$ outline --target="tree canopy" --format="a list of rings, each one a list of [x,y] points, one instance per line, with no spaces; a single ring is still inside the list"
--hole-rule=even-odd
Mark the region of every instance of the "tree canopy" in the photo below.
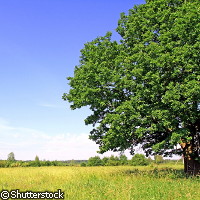
[[[8,155],[7,161],[12,162],[16,161],[15,160],[15,156],[13,152],[10,152]]]
[[[86,43],[84,47],[81,51],[80,64],[75,67],[74,77],[68,77],[71,88],[69,92],[63,95],[63,99],[72,103],[70,108],[75,109],[88,106],[93,113],[85,119],[86,125],[91,124],[95,127],[90,131],[90,138],[99,145],[99,152],[103,153],[109,150],[116,151],[123,151],[129,148],[131,153],[134,153],[134,146],[141,145],[147,155],[154,154],[159,154],[170,155],[174,153],[182,153],[184,149],[181,150],[175,149],[175,145],[182,142],[186,143],[190,142],[194,143],[195,138],[199,137],[200,127],[200,25],[200,5],[198,0],[147,0],[145,4],[135,6],[129,10],[129,14],[122,13],[118,23],[117,31],[121,37],[121,41],[112,41],[112,33],[108,32],[104,37],[99,37],[90,42]],[[199,155],[196,148],[195,153]]]

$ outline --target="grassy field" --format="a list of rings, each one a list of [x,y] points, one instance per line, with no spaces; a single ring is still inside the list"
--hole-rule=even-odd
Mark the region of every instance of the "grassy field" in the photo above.
[[[22,191],[32,190],[33,191],[56,191],[60,188],[65,194],[65,199],[74,200],[151,200],[159,200],[163,199],[170,200],[187,199],[196,200],[200,200],[200,181],[198,177],[194,178],[185,178],[182,172],[183,165],[174,165],[167,168],[162,165],[155,168],[155,166],[141,167],[120,166],[114,167],[50,167],[6,168],[0,168],[0,190],[8,190],[19,189]]]

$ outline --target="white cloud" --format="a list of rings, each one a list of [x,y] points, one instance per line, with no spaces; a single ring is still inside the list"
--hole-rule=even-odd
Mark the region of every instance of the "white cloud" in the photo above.
[[[39,106],[49,108],[66,108],[64,106],[56,104],[46,103],[42,103],[38,104]]]
[[[66,133],[62,133],[54,135],[50,135],[41,131],[36,130],[22,127],[14,127],[4,120],[0,120],[0,159],[7,159],[7,155],[11,152],[14,152],[16,159],[21,160],[33,160],[37,154],[40,159],[53,160],[59,160],[82,159],[88,159],[89,157],[97,155],[96,151],[98,150],[98,146],[92,141],[88,139],[88,134],[84,133],[76,134]]]

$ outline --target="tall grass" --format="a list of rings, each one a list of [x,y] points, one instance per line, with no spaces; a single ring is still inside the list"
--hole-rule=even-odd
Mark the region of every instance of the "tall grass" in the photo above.
[[[162,199],[170,200],[172,199],[179,200],[177,199],[186,200],[190,199],[195,200],[200,200],[200,183],[198,178],[186,178],[183,173],[182,168],[184,166],[175,166],[177,167],[165,166],[138,167],[122,166],[116,167],[42,167],[36,168],[32,167],[28,168],[0,168],[0,190],[5,190],[19,189],[22,191],[32,190],[33,191],[57,191],[57,189],[61,189],[65,194],[65,199],[74,200],[158,200]]]

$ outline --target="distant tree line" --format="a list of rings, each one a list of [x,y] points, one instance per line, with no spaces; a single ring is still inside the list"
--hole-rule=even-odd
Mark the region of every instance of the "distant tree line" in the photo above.
[[[99,156],[97,156],[89,158],[88,163],[87,161],[87,166],[115,166],[124,165],[141,166],[145,166],[149,164],[150,164],[151,160],[150,158],[146,158],[143,154],[136,154],[131,158],[133,159],[128,160],[128,158],[124,155],[116,156],[112,155],[109,157],[105,157],[101,159]],[[80,165],[83,166],[83,165],[84,164]]]
[[[7,160],[0,160],[0,167],[32,167],[49,166],[64,166],[68,165],[66,161],[56,161],[42,160],[44,161],[39,160],[39,158],[36,154],[35,160],[24,161],[20,160],[16,160],[15,157],[15,156],[13,152],[12,152],[8,154]]]
[[[149,157],[150,158],[146,158],[143,154],[135,154],[129,161],[127,157],[125,157],[127,156],[123,154],[118,157],[118,156],[103,157],[102,159],[98,156],[90,157],[88,161],[87,162],[83,162],[82,161],[81,166],[119,166],[125,165],[134,166],[146,166],[150,164],[155,164],[170,163],[174,163],[174,164],[178,163],[182,164],[182,159],[178,160],[172,160],[166,159],[166,160],[160,155],[156,155],[154,156],[154,160]]]
[[[121,166],[125,165],[134,166],[146,166],[153,163],[157,164],[168,163],[182,163],[182,159],[178,160],[168,160],[164,159],[161,155],[156,155],[154,156],[154,160],[150,158],[151,157],[147,158],[142,154],[136,154],[130,159],[128,159],[126,155],[122,154],[120,156],[116,156],[112,155],[109,157],[103,157],[102,159],[98,156],[91,157],[87,160],[77,160],[59,161],[55,161],[43,160],[42,162],[36,154],[35,160],[26,161],[16,160],[13,152],[12,152],[8,154],[8,156],[7,160],[0,160],[0,167],[31,167],[52,166],[79,166],[83,167],[90,166]]]

